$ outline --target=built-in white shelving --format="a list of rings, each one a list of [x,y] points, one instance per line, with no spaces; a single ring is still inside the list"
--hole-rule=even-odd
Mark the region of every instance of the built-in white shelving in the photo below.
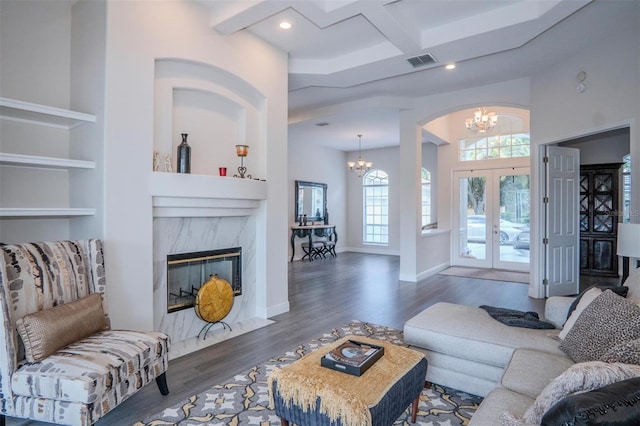
[[[0,152],[0,165],[10,165],[24,167],[34,167],[60,169],[95,169],[95,162],[91,161],[68,159],[64,158],[36,156],[28,155],[5,153]]]
[[[70,130],[83,124],[96,122],[96,116],[91,114],[38,104],[7,98],[0,97],[0,119],[32,125],[37,125]],[[0,152],[0,165],[28,168],[60,169],[64,170],[87,169],[95,169],[96,165],[94,161],[79,160],[75,159]],[[42,207],[35,208],[29,207],[16,207],[6,208],[2,207],[0,211],[0,218],[68,218],[86,216],[94,216],[97,211],[93,208],[78,208],[66,207],[62,208]]]
[[[7,120],[39,125],[69,129],[73,128],[85,123],[97,122],[95,115],[54,107],[31,103],[13,99],[0,97],[0,118]]]
[[[39,217],[56,218],[62,218],[82,216],[93,216],[97,212],[92,208],[0,208],[0,217],[7,218],[35,218]]]

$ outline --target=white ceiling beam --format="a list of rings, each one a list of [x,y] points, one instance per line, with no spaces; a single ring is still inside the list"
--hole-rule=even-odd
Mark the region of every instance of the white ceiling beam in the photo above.
[[[396,47],[386,42],[378,45],[351,52],[347,54],[334,57],[330,59],[315,60],[311,59],[300,59],[290,58],[289,63],[289,74],[296,74],[326,75],[355,68],[375,62],[395,57],[402,53]]]
[[[384,36],[395,46],[405,54],[412,54],[422,49],[421,42],[421,34],[419,30],[397,21],[396,18],[389,14],[382,4],[372,3],[362,13],[370,23],[377,28],[380,33]]]
[[[532,0],[528,0],[498,8],[485,13],[448,23],[444,26],[433,27],[422,31],[421,36],[421,44],[425,49],[463,39],[493,32],[529,22],[533,22],[538,31],[530,31],[528,38],[532,38],[548,28],[591,2],[593,0],[577,0],[569,2],[560,0],[551,0],[543,2]],[[547,13],[547,19],[541,19]],[[500,33],[495,36],[500,40]]]
[[[291,2],[287,2],[267,0],[250,0],[234,2],[223,2],[215,0],[199,0],[211,9],[210,22],[211,27],[221,34],[228,35],[246,28],[266,18],[289,8]]]
[[[324,117],[346,113],[363,109],[388,108],[402,110],[414,108],[414,100],[410,98],[393,96],[376,96],[369,98],[346,102],[338,104],[295,113],[289,116],[288,123],[289,125],[314,119]]]

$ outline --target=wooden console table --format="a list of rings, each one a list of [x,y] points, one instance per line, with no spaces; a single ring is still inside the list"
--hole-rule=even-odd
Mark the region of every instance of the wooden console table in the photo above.
[[[291,226],[291,235],[290,239],[292,250],[291,262],[293,261],[295,254],[295,237],[304,238],[308,238],[309,247],[312,248],[313,236],[320,237],[324,237],[337,244],[338,238],[335,225],[329,225],[319,224],[317,225],[298,226],[298,225]],[[312,256],[309,255],[309,260],[312,260]]]

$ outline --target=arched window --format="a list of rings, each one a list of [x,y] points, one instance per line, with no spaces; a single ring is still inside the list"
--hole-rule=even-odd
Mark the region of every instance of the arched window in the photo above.
[[[422,227],[431,224],[431,174],[428,169],[422,168],[421,171],[421,207]]]
[[[389,178],[386,172],[375,169],[366,173],[363,178],[363,242],[369,244],[373,244],[388,245],[388,186]]]

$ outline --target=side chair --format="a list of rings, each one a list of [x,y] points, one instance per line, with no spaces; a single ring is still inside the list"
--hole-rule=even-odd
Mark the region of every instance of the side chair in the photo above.
[[[0,246],[0,318],[3,325],[0,330],[0,425],[5,426],[5,416],[22,418],[67,425],[89,426],[155,379],[162,395],[168,394],[165,372],[168,366],[168,336],[160,332],[111,329],[105,292],[106,286],[103,245],[99,239],[77,241],[60,241],[6,245]]]

